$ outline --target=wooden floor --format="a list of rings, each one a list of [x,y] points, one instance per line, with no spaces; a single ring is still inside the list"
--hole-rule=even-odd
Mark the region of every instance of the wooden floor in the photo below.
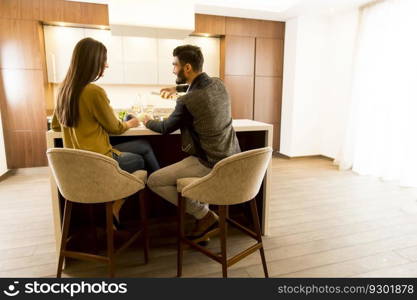
[[[331,161],[323,158],[303,158],[290,160],[274,157],[273,164],[271,210],[270,214],[271,234],[264,239],[270,276],[278,277],[417,277],[417,189],[403,188],[371,177],[359,176],[351,172],[338,171]],[[21,170],[0,182],[0,199],[2,206],[0,213],[0,277],[54,277],[56,270],[55,246],[52,225],[52,213],[47,168]],[[174,277],[176,273],[176,255],[175,236],[151,240],[151,255],[149,264],[144,265],[140,248],[126,253],[119,258],[117,277]],[[183,275],[187,277],[221,277],[221,266],[193,250],[187,250],[185,254]],[[230,277],[263,277],[259,254],[253,254],[230,269]],[[63,274],[68,277],[106,276],[106,267],[88,262],[78,262],[70,265]],[[231,230],[228,251],[232,253],[250,244],[250,240],[237,232]],[[217,240],[210,243],[210,248],[219,247]]]

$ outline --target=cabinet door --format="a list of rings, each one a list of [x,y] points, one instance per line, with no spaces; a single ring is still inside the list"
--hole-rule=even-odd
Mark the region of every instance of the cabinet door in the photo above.
[[[173,58],[173,50],[178,46],[184,44],[184,40],[166,39],[159,39],[158,42],[158,84],[163,85],[175,85],[175,81],[176,77],[173,73],[173,64],[172,66]]]
[[[91,29],[85,29],[85,37],[90,37],[97,40],[101,42],[106,46],[107,50],[107,62],[109,67],[104,71],[104,76],[97,81],[97,83],[103,83],[120,84],[124,83],[123,68],[122,39],[121,36],[113,36],[109,30]]]
[[[152,38],[132,37],[123,36],[122,40],[124,67],[124,76],[126,84],[150,84],[154,85],[158,83],[158,76],[157,43],[157,39]]]
[[[254,72],[255,45],[255,39],[251,37],[225,36],[225,75],[244,75],[253,76]]]
[[[282,76],[283,68],[283,40],[270,38],[256,38],[256,68],[255,72],[257,76]]]
[[[230,98],[231,102],[232,116],[233,119],[248,119],[253,120],[253,76],[225,75],[225,85],[228,91]]]
[[[82,28],[63,27],[53,26],[44,26],[45,44],[46,59],[48,74],[48,82],[58,83],[62,82],[69,68],[73,50],[77,42],[84,38],[84,29]]]
[[[208,15],[202,14],[195,14],[195,29],[194,33],[197,34],[202,34],[221,35],[225,35],[225,17],[223,16]]]
[[[203,71],[207,73],[210,77],[220,77],[220,38],[198,37],[192,36],[194,37],[189,37],[185,39],[185,43],[195,45],[200,47],[202,51],[204,59]]]
[[[282,83],[282,79],[279,77],[270,77],[256,76],[255,79],[254,116],[254,120],[269,123],[275,123],[280,121],[281,107]]]

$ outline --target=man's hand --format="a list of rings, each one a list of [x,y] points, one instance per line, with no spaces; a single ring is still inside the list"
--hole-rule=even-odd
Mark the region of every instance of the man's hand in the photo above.
[[[150,114],[146,113],[140,113],[137,118],[141,122],[145,125],[146,125],[146,124],[149,120],[153,120],[153,118]]]
[[[149,120],[153,120],[154,118],[149,114],[145,113],[144,116],[143,122],[145,126],[146,124]]]
[[[175,87],[164,88],[160,90],[160,96],[165,99],[171,98],[170,99],[174,98],[174,97],[176,93],[176,87],[174,86]]]
[[[129,128],[138,127],[139,125],[139,120],[135,117],[131,118],[130,120],[126,121],[126,123],[128,127]]]

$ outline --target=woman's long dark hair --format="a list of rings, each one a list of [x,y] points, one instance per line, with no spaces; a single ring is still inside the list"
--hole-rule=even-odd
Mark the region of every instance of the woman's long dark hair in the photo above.
[[[86,85],[100,78],[103,74],[106,65],[107,57],[107,49],[102,43],[91,38],[86,38],[79,41],[75,47],[73,52],[70,66],[65,78],[60,88],[58,95],[56,111],[59,122],[66,127],[76,127],[79,117],[79,98],[82,91]]]

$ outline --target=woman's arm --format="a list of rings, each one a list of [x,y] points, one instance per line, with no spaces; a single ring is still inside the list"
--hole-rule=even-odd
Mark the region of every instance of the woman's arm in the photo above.
[[[139,126],[139,123],[135,117],[126,122],[122,122],[115,117],[113,110],[109,103],[109,101],[104,91],[97,91],[93,98],[93,103],[92,110],[93,114],[96,119],[105,130],[110,134],[121,134],[130,128]]]

